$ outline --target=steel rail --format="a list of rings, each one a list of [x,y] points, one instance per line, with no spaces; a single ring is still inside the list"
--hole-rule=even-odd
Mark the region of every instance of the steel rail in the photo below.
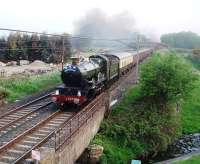
[[[65,122],[67,122],[73,118],[76,114],[75,112],[74,114],[65,121],[62,123],[61,124],[61,125],[52,132],[49,134],[43,139],[30,149],[23,154],[17,159],[12,163],[17,163],[21,161],[30,155],[31,151],[38,148],[44,144],[48,141],[53,137],[56,136],[57,131],[61,128],[59,127],[61,127],[67,123]],[[56,140],[56,137],[55,138]]]
[[[31,115],[36,112],[49,105],[53,103],[51,102],[52,101],[48,102],[45,104],[39,107],[32,111],[31,111],[28,113],[16,119],[1,127],[0,126],[0,131],[4,130],[5,129],[15,123]]]
[[[12,110],[3,114],[4,115],[0,115],[0,119],[17,111],[18,110],[33,104],[37,102],[50,96],[52,93],[48,93],[50,94],[47,94],[38,98],[37,98],[22,105],[17,107],[18,108],[15,108]]]
[[[0,154],[6,151],[11,147],[18,142],[24,137],[29,134],[33,131],[40,127],[44,124],[49,121],[53,118],[60,114],[61,113],[62,113],[61,111],[57,111],[55,112],[48,117],[42,121],[36,124],[36,125],[29,129],[24,132],[10,141],[4,145],[0,147]]]

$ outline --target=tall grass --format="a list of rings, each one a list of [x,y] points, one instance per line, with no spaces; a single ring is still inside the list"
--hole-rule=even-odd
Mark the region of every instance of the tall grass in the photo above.
[[[196,82],[196,86],[195,89],[191,90],[189,96],[185,100],[182,105],[181,112],[181,118],[182,130],[183,134],[188,134],[200,132],[200,76]],[[196,72],[197,72],[196,76],[198,76],[200,69],[200,63],[199,63],[196,61],[194,59],[191,52],[180,52],[174,51],[180,56],[181,56],[191,64]]]
[[[2,90],[7,93],[5,99],[10,102],[15,101],[15,100],[36,92],[41,91],[48,88],[49,87],[54,85],[60,83],[60,79],[59,72],[52,72],[54,73],[50,73],[41,75],[37,75],[29,77],[16,77],[4,79],[0,79],[0,83],[1,89]]]
[[[196,88],[193,90],[191,92],[187,99],[186,99],[182,105],[181,116],[181,121],[183,132],[184,134],[188,134],[193,133],[200,132],[200,79],[199,79],[196,84]]]

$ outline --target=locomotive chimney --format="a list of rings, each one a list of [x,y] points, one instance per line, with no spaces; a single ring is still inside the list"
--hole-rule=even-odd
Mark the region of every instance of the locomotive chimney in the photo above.
[[[80,62],[80,58],[78,57],[71,57],[72,63],[72,65],[78,65]]]

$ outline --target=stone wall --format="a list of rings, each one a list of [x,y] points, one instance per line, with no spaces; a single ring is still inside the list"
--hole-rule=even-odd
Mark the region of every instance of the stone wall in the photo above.
[[[105,111],[105,107],[101,107],[93,116],[93,117],[88,120],[87,123],[84,124],[77,133],[73,136],[72,137],[71,141],[67,144],[63,146],[64,148],[57,152],[56,153],[56,164],[73,164],[88,146],[91,140],[95,135],[97,133],[100,126],[102,119],[103,121]]]

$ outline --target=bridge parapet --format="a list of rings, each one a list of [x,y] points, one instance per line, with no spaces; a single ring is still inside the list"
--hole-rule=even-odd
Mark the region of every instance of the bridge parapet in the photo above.
[[[93,118],[94,114],[96,113],[104,107],[105,107],[106,102],[108,99],[107,95],[106,97],[106,92],[104,92],[98,96],[95,100],[90,103],[82,110],[75,115],[69,120],[61,127],[59,129],[56,133],[55,136],[55,150],[57,151],[60,149],[62,149],[63,145],[69,144],[69,141],[70,143],[72,137],[77,133],[78,133],[79,129],[86,124],[87,124],[90,119]]]

